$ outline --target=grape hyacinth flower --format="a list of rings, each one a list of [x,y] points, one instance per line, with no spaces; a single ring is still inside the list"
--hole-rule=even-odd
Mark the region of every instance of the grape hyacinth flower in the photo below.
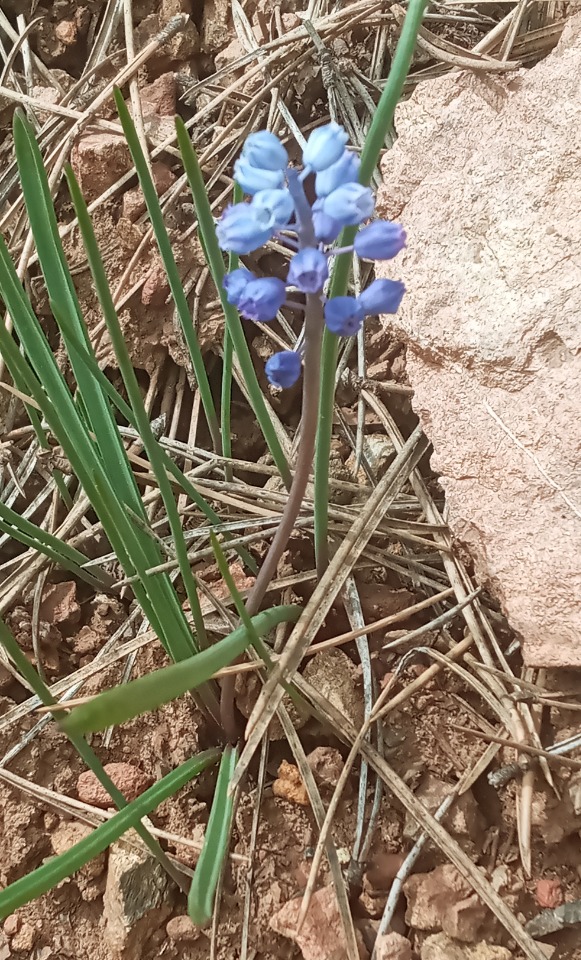
[[[304,313],[303,329],[295,348],[277,351],[265,362],[265,375],[272,386],[283,390],[295,386],[303,371],[301,428],[290,488],[276,531],[244,606],[249,617],[258,612],[296,522],[312,470],[318,424],[321,362],[325,331],[341,337],[355,337],[361,330],[366,317],[382,312],[393,313],[399,308],[404,292],[403,282],[376,279],[358,296],[327,296],[331,257],[351,252],[366,260],[390,260],[405,247],[406,237],[401,225],[379,220],[366,224],[374,213],[374,196],[370,188],[359,182],[359,158],[346,148],[348,136],[343,128],[335,122],[316,128],[309,136],[302,154],[303,171],[290,165],[286,149],[275,135],[267,131],[254,132],[246,139],[240,159],[235,163],[234,178],[250,199],[227,208],[217,224],[217,237],[222,250],[248,255],[274,238],[292,252],[286,277],[258,276],[241,265],[226,275],[222,283],[225,297],[245,318],[260,323],[270,323],[285,306]],[[236,743],[241,731],[236,716],[233,674],[221,680],[220,719],[227,738]],[[351,246],[332,247],[346,227],[355,238]],[[304,186],[309,179],[316,199],[310,204]],[[296,292],[305,302],[296,302]]]
[[[375,280],[358,297],[342,296],[327,299],[325,289],[330,273],[330,258],[336,253],[354,252],[365,260],[390,260],[406,246],[406,233],[400,224],[379,219],[364,225],[374,213],[374,197],[371,189],[359,183],[359,157],[346,147],[348,137],[344,129],[335,122],[316,128],[309,136],[303,151],[303,172],[291,167],[286,149],[277,136],[267,131],[254,132],[246,140],[240,157],[235,163],[234,178],[251,200],[227,208],[216,226],[221,249],[244,255],[251,253],[275,237],[294,250],[285,279],[258,277],[242,266],[226,275],[223,282],[227,300],[246,318],[260,323],[272,321],[287,301],[287,288],[304,295],[304,344],[300,350],[285,350],[274,354],[265,365],[266,376],[272,385],[283,389],[292,386],[300,376],[303,360],[307,363],[311,343],[320,342],[324,324],[331,333],[345,337],[355,336],[361,329],[366,316],[397,312],[406,289],[400,281]],[[331,247],[345,227],[359,227],[352,246],[335,249]],[[313,177],[316,200],[310,205],[303,183],[309,177]],[[295,308],[302,306],[293,301],[287,304]]]

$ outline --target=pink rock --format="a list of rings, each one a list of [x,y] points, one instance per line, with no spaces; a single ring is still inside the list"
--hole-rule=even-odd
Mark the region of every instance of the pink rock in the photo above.
[[[398,140],[383,162],[384,184],[377,203],[380,215],[401,218],[408,233],[408,249],[392,263],[379,265],[378,275],[402,278],[409,288],[398,317],[384,318],[390,332],[407,343],[407,371],[415,393],[413,405],[434,447],[433,463],[445,490],[451,529],[475,559],[477,578],[497,596],[514,630],[521,636],[528,664],[553,667],[581,665],[581,457],[581,354],[579,336],[581,304],[581,262],[576,254],[581,247],[581,126],[571,120],[578,112],[578,78],[581,67],[581,16],[569,19],[558,47],[534,68],[491,78],[471,73],[458,73],[421,84],[397,113]]]
[[[442,930],[448,935],[465,942],[475,942],[481,934],[481,928],[488,915],[486,907],[472,891],[471,886],[451,864],[444,864],[427,873],[412,875],[403,886],[408,905],[405,918],[407,923],[415,929],[429,931]]]
[[[467,946],[463,943],[457,943],[444,934],[437,934],[427,938],[421,946],[421,960],[512,960],[513,955],[507,948],[482,941],[471,946]]]
[[[557,878],[542,878],[537,881],[535,895],[537,902],[540,907],[553,909],[559,906],[564,902],[564,898],[560,880]]]
[[[193,942],[200,937],[200,929],[194,925],[188,916],[184,915],[180,915],[170,919],[166,925],[166,932],[169,939],[177,943],[182,942]]]
[[[129,150],[124,138],[113,133],[101,132],[84,135],[74,146],[71,153],[71,164],[76,177],[86,198],[91,200],[100,196],[131,168],[132,163]]]
[[[174,72],[166,72],[157,78],[150,84],[144,86],[139,90],[139,95],[144,112],[149,111],[153,112],[160,116],[168,116],[173,117],[176,110],[176,82]]]
[[[145,200],[142,192],[141,187],[137,186],[126,191],[123,196],[122,207],[122,216],[132,222],[136,220],[145,212],[146,208]],[[154,183],[158,196],[162,196],[171,186],[175,181],[176,177],[168,166],[162,162],[154,162],[152,165],[152,171]]]
[[[466,847],[482,841],[485,823],[477,803],[471,791],[466,791],[456,799],[450,811],[446,816],[443,821],[449,831]],[[415,792],[416,796],[429,811],[434,813],[451,791],[451,785],[429,773],[424,778]],[[404,836],[409,839],[416,839],[422,829],[410,814],[406,814],[404,825]]]
[[[410,941],[406,938],[395,932],[389,932],[378,937],[375,946],[375,954],[376,960],[412,960],[412,953]]]
[[[302,896],[289,901],[270,919],[270,927],[277,933],[294,941],[301,951],[304,960],[333,960],[344,955],[346,944],[339,910],[335,894],[332,886],[325,886],[313,895],[307,915],[298,934],[296,928],[302,902]],[[361,960],[368,955],[361,938],[359,945]]]
[[[74,20],[62,20],[56,24],[54,30],[56,38],[66,46],[70,46],[76,43],[78,36],[78,27]]]
[[[151,778],[131,764],[124,762],[105,764],[104,769],[115,785],[124,795],[126,800],[131,801],[141,794],[151,783]],[[92,771],[86,771],[79,776],[77,783],[77,792],[79,800],[91,805],[105,809],[113,806],[113,802],[109,794],[100,783]]]
[[[40,619],[50,624],[76,623],[80,617],[81,609],[76,598],[76,584],[72,581],[65,581],[60,583],[50,584],[44,589],[40,605]]]

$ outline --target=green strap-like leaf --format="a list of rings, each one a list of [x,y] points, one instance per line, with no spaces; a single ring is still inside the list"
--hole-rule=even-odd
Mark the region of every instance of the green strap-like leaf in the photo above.
[[[181,279],[178,270],[157,194],[136,130],[120,90],[116,89],[114,93],[118,113],[144,196],[154,234],[167,276],[178,317],[190,355],[210,433],[216,453],[221,453],[221,440],[219,426],[207,373]]]
[[[188,897],[188,913],[192,922],[198,925],[204,925],[212,918],[215,893],[228,845],[233,812],[233,797],[229,795],[229,786],[237,761],[237,751],[231,747],[227,747],[223,753],[202,851],[197,862]]]
[[[68,733],[82,734],[100,731],[112,725],[122,723],[143,713],[157,708],[208,681],[214,673],[226,666],[242,654],[252,639],[247,628],[242,625],[230,634],[209,648],[192,657],[105,692],[88,702],[73,709],[67,718],[62,721],[63,729]],[[253,618],[253,626],[260,637],[279,623],[298,620],[301,610],[296,606],[278,606],[262,612]]]
[[[18,880],[0,892],[0,919],[4,919],[18,908],[51,890],[54,886],[74,873],[105,850],[128,830],[138,825],[140,821],[207,767],[218,760],[221,752],[217,749],[211,749],[192,758],[163,778],[107,821],[95,828],[92,833],[65,852],[53,858],[29,874]]]

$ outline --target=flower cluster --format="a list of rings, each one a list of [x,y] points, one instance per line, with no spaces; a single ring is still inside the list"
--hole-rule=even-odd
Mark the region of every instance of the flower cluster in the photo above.
[[[400,224],[377,219],[359,230],[351,247],[329,249],[344,228],[358,226],[371,218],[374,211],[373,191],[358,182],[359,158],[346,148],[347,134],[339,124],[331,123],[313,130],[304,148],[302,173],[290,167],[286,149],[273,133],[262,131],[249,135],[234,169],[235,180],[252,200],[228,207],[218,222],[217,233],[221,249],[244,255],[253,252],[275,236],[295,251],[285,281],[272,277],[258,278],[243,266],[226,275],[223,283],[228,302],[236,306],[242,316],[257,322],[271,322],[286,302],[288,288],[306,295],[307,323],[310,297],[322,299],[325,324],[332,333],[342,336],[353,336],[360,332],[365,316],[398,311],[405,289],[401,281],[375,280],[359,297],[343,296],[326,299],[323,292],[329,276],[329,257],[338,252],[354,251],[359,257],[369,260],[387,260],[393,258],[405,247],[406,235]],[[266,365],[266,374],[272,384],[282,388],[292,386],[300,376],[302,361],[300,351],[283,351],[273,355]],[[309,175],[314,177],[315,202],[311,205],[305,195],[304,182]]]

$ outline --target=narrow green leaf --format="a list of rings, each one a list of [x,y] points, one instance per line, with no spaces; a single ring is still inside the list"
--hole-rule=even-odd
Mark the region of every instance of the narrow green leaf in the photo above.
[[[157,708],[208,681],[214,673],[226,666],[243,653],[251,641],[248,630],[242,625],[211,647],[189,658],[102,693],[87,703],[74,708],[62,723],[63,729],[68,733],[84,734],[101,731],[109,726],[125,722],[143,713]],[[278,606],[262,612],[253,618],[253,625],[258,635],[263,635],[280,622],[297,621],[301,609],[296,606]]]
[[[115,100],[119,116],[138,176],[145,200],[158,247],[161,255],[180,323],[189,351],[203,407],[216,452],[221,453],[221,441],[218,421],[204,362],[192,320],[190,311],[164,221],[157,193],[130,114],[119,89],[115,89]]]
[[[77,338],[73,331],[69,327],[69,348],[74,352],[89,374],[99,380],[104,391],[115,406],[132,427],[137,428],[136,422],[133,411],[110,382],[99,367],[96,359]],[[180,488],[186,493],[212,525],[220,525],[222,521],[219,515],[202,496],[174,462],[165,450],[161,449],[166,469]],[[242,561],[254,574],[258,571],[256,562],[250,553],[242,547],[237,547],[236,551]],[[225,541],[233,539],[230,535],[225,535]],[[61,318],[61,323],[64,327],[67,323]]]
[[[204,926],[212,917],[215,894],[225,856],[227,852],[233,814],[233,797],[229,795],[229,785],[233,775],[237,760],[237,751],[230,746],[225,748],[221,760],[203,847],[196,865],[188,897],[188,914],[194,924]]]
[[[112,578],[103,571],[90,571],[83,568],[86,558],[83,554],[62,541],[52,534],[39,527],[4,504],[0,502],[0,530],[16,540],[46,556],[54,562],[63,567],[86,582],[100,590],[112,586]]]
[[[0,642],[19,672],[41,703],[50,708],[56,705],[56,701],[41,677],[21,650],[11,632],[0,617]],[[88,743],[80,736],[69,734],[69,738],[82,759],[111,797],[115,805],[120,809],[126,808],[128,803],[119,789],[104,770],[103,766]],[[136,831],[150,851],[179,887],[183,888],[183,878],[181,873],[173,864],[162,849],[158,841],[151,835],[143,824],[139,822],[134,825]],[[59,726],[63,715],[58,711],[53,711],[53,718]]]
[[[329,464],[332,435],[334,398],[339,338],[325,329],[323,339],[318,431],[314,467],[314,525],[317,569],[320,573],[327,565],[328,543]],[[399,101],[410,66],[421,22],[428,0],[409,0],[402,31],[398,42],[388,78],[367,135],[361,157],[359,179],[362,184],[369,184],[388,133],[391,128],[396,107]],[[353,255],[345,253],[336,258],[328,297],[346,295]],[[338,241],[339,246],[351,245],[357,228],[347,228]]]
[[[89,345],[88,335],[70,272],[64,255],[48,181],[41,154],[31,126],[19,109],[15,113],[13,128],[15,149],[24,199],[49,299],[58,305],[60,314],[65,316],[78,334]],[[74,356],[71,362],[90,428],[95,435],[99,452],[108,475],[114,477],[119,498],[145,519],[143,504],[107,399],[97,382],[82,375],[83,371],[75,369]]]
[[[4,919],[20,907],[46,893],[62,881],[73,874],[105,850],[131,828],[137,826],[143,817],[148,815],[167,799],[175,794],[185,785],[209,766],[217,761],[220,754],[219,749],[212,749],[193,757],[168,774],[111,818],[94,829],[90,835],[84,838],[64,853],[51,859],[35,870],[0,891],[0,919]]]
[[[285,485],[290,488],[291,476],[286,458],[268,412],[264,398],[257,379],[249,349],[238,312],[227,300],[222,284],[225,273],[224,262],[217,238],[214,220],[198,160],[186,128],[181,118],[176,117],[176,129],[179,148],[192,193],[198,219],[200,237],[204,251],[222,306],[226,322],[226,326],[238,359],[250,401],[268,447]]]
[[[86,204],[71,167],[65,171],[95,287],[120,371],[124,381],[138,432],[155,475],[167,515],[173,539],[173,545],[192,614],[197,637],[197,647],[207,647],[206,633],[196,584],[190,565],[181,522],[170,481],[166,472],[164,454],[154,435],[149,418],[142,399],[141,392],[123,334]]]

